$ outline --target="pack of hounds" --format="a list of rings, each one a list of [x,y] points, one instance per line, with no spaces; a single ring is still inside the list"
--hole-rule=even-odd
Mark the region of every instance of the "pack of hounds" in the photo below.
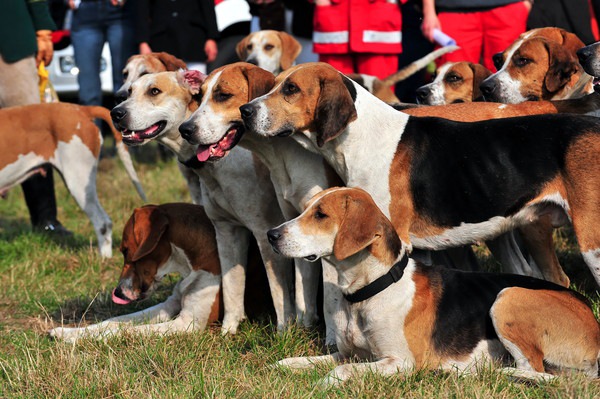
[[[258,288],[247,284],[247,265],[259,254],[266,275],[278,330],[294,322],[311,327],[323,316],[326,342],[337,350],[324,356],[289,358],[276,363],[283,368],[309,368],[323,362],[337,365],[320,383],[331,386],[368,371],[385,375],[422,369],[441,369],[475,373],[482,362],[500,365],[501,372],[528,379],[550,379],[561,373],[576,371],[598,379],[600,328],[587,299],[571,289],[554,250],[553,229],[571,222],[583,257],[596,283],[600,282],[600,95],[594,92],[595,77],[600,77],[600,44],[586,46],[574,35],[555,27],[526,31],[509,48],[494,57],[497,73],[464,61],[441,66],[434,81],[418,90],[418,104],[400,103],[389,88],[453,48],[441,48],[384,80],[362,75],[345,76],[325,63],[293,64],[302,47],[294,38],[283,32],[261,31],[250,34],[236,46],[241,62],[226,65],[205,76],[166,52],[131,57],[124,71],[125,82],[117,95],[121,102],[110,113],[118,142],[137,147],[155,140],[175,153],[195,204],[146,205],[134,210],[124,229],[121,247],[125,263],[112,299],[121,305],[145,298],[164,275],[175,272],[182,276],[167,301],[144,310],[83,327],[55,327],[50,336],[72,342],[84,337],[101,339],[127,331],[164,334],[201,329],[220,321],[223,333],[235,333],[247,313],[243,299]],[[108,110],[57,103],[0,110],[0,136],[6,150],[0,160],[0,191],[20,182],[49,162],[61,172],[69,190],[95,226],[101,255],[111,257],[111,222],[97,200],[95,185],[100,137],[89,125],[93,117],[107,118]],[[503,267],[504,273],[478,272],[470,245],[484,241]],[[125,164],[143,199],[143,192],[126,151],[122,151]],[[15,140],[36,133],[36,140]],[[324,300],[316,299],[321,284]]]

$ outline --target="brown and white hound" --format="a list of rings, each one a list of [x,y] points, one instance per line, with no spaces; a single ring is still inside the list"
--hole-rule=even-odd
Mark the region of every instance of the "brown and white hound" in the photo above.
[[[85,106],[57,102],[5,108],[0,110],[0,144],[3,149],[0,159],[0,196],[35,173],[43,173],[43,164],[50,164],[59,171],[69,191],[79,206],[92,222],[97,238],[101,257],[112,257],[112,221],[101,206],[97,196],[96,179],[99,156],[103,140],[98,127],[93,123],[94,118],[102,119],[109,125],[116,141],[117,153],[142,200],[147,201],[130,156],[122,142],[120,134],[113,128],[109,112],[106,108],[95,106]]]
[[[484,97],[487,101],[506,103],[517,103],[530,100],[558,100],[572,98],[578,98],[593,92],[593,78],[586,73],[578,62],[576,52],[584,46],[583,42],[574,34],[558,28],[550,27],[530,30],[524,33],[503,52],[493,56],[498,71],[486,79],[480,87]]]
[[[594,117],[575,115],[540,115],[462,123],[436,118],[416,118],[394,110],[327,64],[313,63],[295,67],[279,75],[272,91],[241,107],[242,116],[247,128],[265,136],[292,136],[306,147],[323,155],[348,186],[364,188],[391,219],[401,239],[411,247],[435,250],[469,244],[490,238],[543,217],[549,217],[553,226],[563,225],[568,215],[573,224],[583,257],[598,284],[600,284],[600,231],[594,227],[600,222],[600,163],[596,161],[600,148],[600,122]]]
[[[440,105],[456,103],[467,103],[482,100],[482,96],[479,87],[482,82],[493,73],[482,65],[469,62],[449,62],[438,68],[436,77],[432,82],[421,87],[416,92],[416,96],[418,104],[433,105]]]
[[[277,366],[291,368],[312,368],[318,365],[334,363],[338,366],[319,383],[326,386],[339,384],[349,378],[371,373],[386,375],[426,369],[442,369],[471,374],[491,363],[507,363],[507,353],[517,366],[503,368],[502,372],[515,376],[541,380],[553,378],[553,373],[577,371],[592,379],[598,378],[598,360],[600,353],[600,329],[588,301],[579,293],[549,282],[521,275],[469,272],[426,266],[407,257],[405,243],[400,240],[388,218],[384,215],[367,192],[357,188],[331,188],[316,195],[301,216],[267,232],[274,250],[290,257],[301,257],[313,261],[326,257],[336,267],[343,296],[337,305],[335,321],[338,352],[322,356],[288,358],[278,362]]]
[[[301,44],[291,35],[284,31],[270,30],[261,30],[259,31],[250,33],[239,42],[236,47],[236,52],[240,60],[246,62],[256,65],[276,75],[282,71],[287,69],[294,65],[296,58],[300,55],[302,48]]]

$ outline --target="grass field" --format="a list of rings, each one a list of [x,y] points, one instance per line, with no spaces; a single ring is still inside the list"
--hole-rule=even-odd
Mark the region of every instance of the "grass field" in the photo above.
[[[149,306],[166,297],[177,278],[173,276],[163,283],[151,299],[138,304],[123,307],[112,304],[109,294],[117,282],[122,263],[118,247],[123,226],[133,209],[141,204],[120,163],[115,157],[101,160],[98,182],[100,201],[113,221],[114,257],[102,261],[97,254],[92,226],[56,177],[60,221],[76,235],[65,242],[57,242],[42,234],[31,232],[27,210],[19,188],[12,189],[6,200],[0,202],[0,398],[212,398],[318,398],[322,397],[343,398],[596,398],[600,397],[600,383],[583,380],[580,376],[568,376],[549,383],[535,384],[516,382],[491,370],[484,370],[476,376],[458,376],[452,373],[422,372],[388,378],[371,375],[351,381],[338,388],[323,390],[315,384],[330,368],[325,367],[303,372],[287,372],[270,367],[275,361],[290,356],[322,354],[322,331],[293,327],[279,335],[268,322],[244,322],[237,336],[222,337],[217,326],[203,332],[178,334],[166,337],[125,335],[104,341],[84,340],[73,345],[49,340],[46,330],[62,324],[84,324]],[[174,161],[135,165],[151,203],[189,201],[189,196]],[[584,292],[593,302],[597,317],[600,300],[568,230],[557,231],[560,259],[576,288]],[[485,250],[478,249],[478,255],[490,267],[494,267]]]

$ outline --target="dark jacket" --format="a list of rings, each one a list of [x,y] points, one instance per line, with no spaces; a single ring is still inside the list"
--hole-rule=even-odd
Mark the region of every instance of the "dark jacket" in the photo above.
[[[165,51],[187,62],[203,62],[207,59],[204,50],[204,45],[207,39],[217,40],[218,32],[214,7],[214,0],[137,0],[136,27],[138,43],[148,42],[152,50],[156,52]]]
[[[9,63],[16,62],[27,57],[32,56],[37,52],[36,30],[55,30],[56,28],[50,14],[46,0],[2,0],[0,3],[0,52],[5,62]]]

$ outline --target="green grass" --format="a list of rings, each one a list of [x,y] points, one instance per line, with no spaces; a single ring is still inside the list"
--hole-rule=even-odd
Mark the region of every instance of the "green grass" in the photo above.
[[[123,307],[114,305],[110,299],[110,292],[118,280],[122,263],[118,247],[123,226],[133,209],[141,204],[119,161],[111,158],[102,160],[98,180],[100,201],[113,221],[114,257],[103,261],[97,254],[92,226],[57,178],[57,197],[60,221],[76,235],[71,239],[59,243],[42,234],[32,232],[21,190],[15,187],[0,205],[0,398],[140,398],[234,397],[239,398],[524,398],[600,398],[600,384],[570,375],[552,383],[530,384],[516,382],[491,370],[482,370],[481,374],[466,377],[442,372],[420,372],[387,378],[369,375],[326,391],[315,385],[330,369],[326,366],[300,372],[283,371],[269,366],[283,357],[323,354],[322,331],[293,327],[281,334],[276,333],[272,325],[264,322],[243,322],[238,335],[222,337],[217,325],[204,332],[182,333],[166,337],[125,335],[104,341],[83,340],[74,345],[50,340],[45,331],[61,324],[90,323],[146,307],[166,298],[177,277],[167,279],[152,298],[142,303]],[[135,165],[151,203],[189,201],[189,195],[174,161]],[[593,301],[597,316],[600,302],[589,281],[590,277],[569,231],[565,229],[557,233],[560,259],[576,287],[584,291]],[[478,256],[491,268],[496,267],[484,249],[477,249]]]

